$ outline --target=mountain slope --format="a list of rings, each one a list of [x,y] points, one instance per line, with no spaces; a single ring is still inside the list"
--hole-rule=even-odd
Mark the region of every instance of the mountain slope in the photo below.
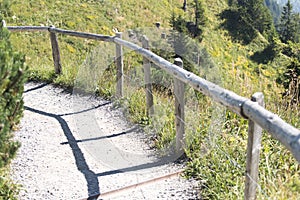
[[[290,107],[282,99],[283,88],[276,84],[276,80],[290,61],[288,57],[280,54],[269,60],[265,58],[269,45],[268,41],[260,34],[247,44],[243,44],[233,39],[229,31],[223,28],[225,20],[221,18],[221,14],[228,9],[227,0],[209,0],[202,1],[207,19],[202,45],[218,70],[212,72],[208,70],[208,78],[215,76],[221,77],[220,85],[235,92],[240,95],[249,97],[255,92],[260,91],[265,94],[266,107],[294,125],[299,127],[300,121],[299,107]],[[136,1],[132,0],[84,1],[80,0],[56,1],[47,0],[27,1],[15,0],[12,9],[12,16],[6,19],[8,25],[54,25],[61,28],[113,35],[112,29],[116,28],[124,32],[130,29],[153,27],[155,22],[160,21],[163,28],[169,28],[169,20],[173,12],[177,14],[181,13],[182,0],[144,0]],[[194,146],[191,150],[188,174],[200,179],[205,197],[212,199],[237,199],[243,196],[245,155],[247,135],[247,121],[229,112],[212,113],[214,104],[205,98],[199,95],[199,110],[194,111],[190,121],[200,124],[194,124],[195,129]],[[44,79],[67,85],[73,85],[79,70],[88,54],[102,43],[65,36],[59,36],[63,69],[63,75],[56,77],[53,73],[53,64],[48,33],[14,33],[12,37],[14,46],[24,52],[31,71],[31,78]],[[261,178],[260,183],[259,199],[269,198],[296,199],[299,195],[299,167],[288,151],[282,147],[276,140],[272,140],[268,134],[264,134],[260,171]],[[163,127],[166,135],[170,135],[172,128],[173,107],[169,106],[170,112],[164,116],[172,124],[169,129]],[[131,102],[138,104],[129,108],[145,108],[138,103],[143,102],[142,89]],[[125,66],[134,68],[142,62],[132,62],[137,56],[131,54],[132,60],[126,59]],[[215,123],[213,119],[218,113],[222,118],[219,122],[222,130],[209,125]],[[218,148],[205,148],[212,143]],[[107,82],[112,80],[113,74],[109,74]],[[172,104],[172,100],[166,98],[165,102]],[[156,103],[160,101],[158,97]],[[193,107],[196,102],[192,102]],[[143,109],[140,113],[144,114]]]
[[[154,23],[160,22],[163,27],[169,27],[169,18],[173,10],[176,12],[181,9],[178,1],[170,2],[166,0],[162,1],[157,1],[153,0],[149,1],[120,0],[100,1],[82,1],[78,0],[72,1],[62,1],[40,0],[34,2],[30,1],[15,0],[12,4],[11,9],[11,16],[5,19],[8,25],[43,25],[47,26],[52,25],[61,28],[87,32],[114,35],[113,29],[126,32],[129,28],[151,27],[155,27]],[[49,79],[53,78],[52,65],[52,58],[48,34],[42,33],[36,33],[20,34],[16,33],[12,35],[15,46],[27,55],[27,63],[31,68],[31,77],[35,77],[39,79]],[[64,76],[59,78],[58,82],[66,82],[71,85],[76,75],[76,71],[86,57],[86,53],[93,49],[98,42],[88,41],[60,35],[59,37],[62,56],[62,63],[64,72]]]

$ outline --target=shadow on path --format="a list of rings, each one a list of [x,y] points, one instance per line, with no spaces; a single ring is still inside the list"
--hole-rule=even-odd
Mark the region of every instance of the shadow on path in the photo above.
[[[61,115],[57,115],[61,117],[64,116],[79,114],[93,110],[110,104],[113,102],[105,102],[107,103],[100,104],[96,106],[83,110],[75,112],[62,114]]]
[[[59,115],[54,114],[46,112],[32,108],[25,106],[24,106],[26,110],[39,114],[56,119],[60,124],[63,131],[66,137],[71,148],[76,162],[77,168],[84,176],[87,182],[88,191],[88,195],[91,197],[87,199],[97,199],[97,198],[100,194],[100,190],[99,186],[98,177],[89,167],[80,148],[77,143],[77,142],[70,129],[67,122]]]
[[[73,115],[79,114],[93,110],[107,105],[112,102],[105,102],[105,103],[85,109],[79,111],[62,114],[55,114],[33,108],[28,106],[23,106],[26,110],[45,116],[53,118],[58,121],[63,131],[67,141],[59,144],[64,145],[69,144],[72,150],[73,156],[74,156],[77,168],[84,176],[87,183],[88,196],[87,200],[94,200],[100,198],[100,190],[98,178],[101,177],[116,174],[127,172],[137,171],[156,167],[164,165],[175,161],[180,158],[179,154],[182,156],[182,151],[175,155],[161,157],[154,161],[133,166],[124,167],[119,169],[106,171],[100,173],[96,173],[90,169],[86,160],[83,153],[78,144],[80,142],[84,142],[112,138],[131,133],[140,128],[137,126],[122,132],[100,137],[88,138],[80,140],[76,140],[67,122],[63,117]],[[46,82],[45,84],[41,84],[33,88],[25,90],[25,92],[28,92],[43,88],[48,85]]]
[[[25,90],[24,93],[27,93],[35,90],[40,89],[50,84],[46,83],[43,83],[35,87]]]
[[[85,142],[92,141],[105,139],[112,138],[127,134],[139,129],[139,127],[137,126],[134,127],[128,130],[118,133],[105,136],[96,137],[92,138],[83,139],[79,140],[76,140],[76,142],[81,143],[81,142]],[[67,142],[63,142],[59,144],[64,145],[68,144],[68,142]]]
[[[102,172],[95,175],[99,177],[100,177],[112,175],[126,172],[130,172],[137,171],[154,168],[155,167],[159,167],[168,164],[172,161],[174,163],[175,163],[182,160],[182,157],[177,156],[179,155],[174,155],[172,156],[166,156],[162,158],[164,159],[160,159],[154,162],[146,163],[134,166],[127,167],[119,169]]]

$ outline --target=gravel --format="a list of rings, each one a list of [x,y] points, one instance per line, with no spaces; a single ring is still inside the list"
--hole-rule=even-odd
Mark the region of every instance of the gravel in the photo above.
[[[115,108],[112,102],[90,96],[71,93],[50,84],[30,82],[26,84],[24,96],[25,106],[24,116],[21,121],[20,130],[16,131],[15,137],[22,145],[11,165],[12,176],[16,183],[21,185],[19,199],[87,199],[97,199],[97,194],[105,195],[99,199],[199,199],[198,184],[193,180],[187,180],[178,175],[160,179],[139,186],[135,184],[146,182],[153,179],[177,172],[183,169],[183,164],[174,164],[173,157],[158,157],[156,151],[152,148],[149,138],[138,126],[127,122],[120,109]],[[119,190],[127,186],[132,186],[127,189]]]

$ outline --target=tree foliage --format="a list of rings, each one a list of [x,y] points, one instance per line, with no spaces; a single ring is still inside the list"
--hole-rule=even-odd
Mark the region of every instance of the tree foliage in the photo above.
[[[175,52],[175,57],[179,57],[183,59],[185,64],[184,67],[188,70],[197,73],[191,63],[187,62],[188,61],[184,59],[189,59],[193,60],[193,54],[199,52],[199,49],[193,45],[192,46],[191,38],[195,39],[199,42],[201,42],[203,38],[202,39],[205,26],[206,20],[204,9],[201,0],[194,0],[194,2],[189,4],[190,11],[188,10],[187,16],[181,15],[175,16],[174,12],[170,20],[170,24],[173,29],[169,41]],[[187,20],[187,18],[192,19],[194,21]]]
[[[299,21],[299,14],[297,14],[293,13],[293,7],[290,1],[291,0],[288,0],[288,1],[284,7],[283,6],[283,11],[281,16],[279,25],[278,26],[278,32],[280,36],[280,38],[282,42],[287,43],[288,41],[295,42],[299,42],[299,28],[300,30]]]
[[[290,40],[283,49],[282,52],[283,53],[290,58],[291,62],[290,63],[286,68],[285,72],[277,79],[278,84],[282,84],[285,89],[285,91],[283,95],[288,98],[289,98],[291,104],[298,103],[300,103],[300,43],[292,43]]]
[[[194,0],[194,3],[189,5],[191,5],[192,12],[188,15],[192,15],[194,21],[190,21],[184,16],[180,14],[177,17],[173,12],[173,14],[170,20],[170,24],[174,31],[173,33],[174,49],[176,54],[180,57],[185,54],[187,47],[187,37],[195,38],[196,39],[200,42],[201,42],[204,29],[206,21],[204,10],[202,5],[201,0]]]
[[[238,0],[237,3],[237,8],[242,17],[245,22],[261,33],[266,35],[267,36],[272,35],[273,27],[273,23],[271,15],[269,11],[265,5],[263,0]]]
[[[265,3],[266,5],[269,9],[273,18],[273,20],[276,26],[279,22],[281,13],[281,8],[278,4],[276,0],[265,0]]]
[[[172,18],[171,16],[170,24],[173,29],[180,33],[185,34],[200,41],[202,40],[202,36],[204,29],[206,21],[206,19],[204,9],[201,0],[194,0],[194,2],[190,4],[191,11],[188,14],[188,16],[183,16],[185,15],[180,14],[177,16],[173,13]],[[187,18],[191,19],[191,15],[193,20],[194,21],[187,20]]]
[[[299,0],[292,0],[290,1],[293,6],[294,10],[294,12],[296,12],[300,13],[300,7]],[[285,4],[286,6],[287,0],[275,0],[277,1],[279,5],[283,7]]]
[[[22,116],[23,102],[22,98],[23,88],[25,80],[25,76],[24,74],[26,69],[24,63],[26,58],[21,54],[13,51],[12,46],[9,40],[9,33],[7,29],[3,27],[1,14],[0,16],[0,114],[1,112],[0,119],[0,172],[9,164],[11,159],[14,157],[19,146],[19,143],[12,141],[12,132],[16,126]],[[5,179],[1,173],[0,174],[0,197],[3,197],[3,199],[13,199],[12,195],[13,191],[10,187]]]
[[[300,102],[300,42],[300,15],[293,12],[293,6],[290,0],[288,0],[283,9],[282,13],[278,27],[278,31],[280,39],[285,44],[282,49],[282,53],[290,58],[290,64],[286,68],[284,73],[280,75],[280,76],[276,81],[281,84],[285,89],[284,96],[289,99],[291,104],[298,103]]]
[[[270,42],[275,34],[275,30],[273,21],[269,10],[265,5],[263,0],[232,0],[229,2],[230,8],[225,10],[220,14],[220,18],[225,21],[220,26],[227,30],[233,39],[240,42],[244,44],[249,44],[253,39],[257,37],[258,33],[263,34]]]

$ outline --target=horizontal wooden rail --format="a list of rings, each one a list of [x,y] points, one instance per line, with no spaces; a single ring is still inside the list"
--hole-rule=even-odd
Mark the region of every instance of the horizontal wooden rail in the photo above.
[[[112,36],[97,34],[82,32],[74,31],[70,30],[66,30],[49,26],[7,26],[7,29],[13,32],[25,32],[29,31],[29,32],[48,31],[54,33],[58,33],[71,36],[89,39],[104,41],[111,42],[115,36]]]
[[[94,34],[90,33],[80,32],[68,30],[61,29],[57,28],[49,27],[49,31],[51,32],[58,33],[66,35],[78,37],[83,38],[96,40],[103,41],[112,42],[112,41],[115,36],[110,36],[98,34]]]
[[[245,115],[246,116],[253,121],[258,124],[265,130],[270,133],[273,137],[281,142],[285,147],[291,151],[293,155],[300,164],[300,130],[287,123],[283,120],[277,115],[267,110],[260,106],[256,103],[249,100],[243,104],[243,111]]]
[[[255,123],[259,124],[264,130],[268,131],[271,135],[282,143],[285,147],[291,151],[296,160],[300,163],[300,130],[285,122],[281,118],[262,107],[255,102],[253,102],[249,99],[238,95],[231,91],[223,88],[173,64],[150,51],[130,42],[121,39],[115,36],[109,36],[97,34],[86,33],[60,29],[52,27],[22,26],[12,27],[14,26],[8,26],[7,28],[12,31],[47,31],[78,37],[110,42],[112,42],[124,46],[140,54],[161,68],[174,77],[191,86],[195,89],[208,96],[226,107],[230,110],[245,118],[250,119]]]
[[[145,57],[158,66],[163,69],[171,75],[180,80],[190,85],[197,90],[206,95],[210,97],[214,100],[220,103],[241,116],[244,116],[242,111],[242,107],[243,103],[249,99],[240,96],[231,91],[224,89],[219,86],[204,79],[188,71],[173,64],[161,57],[150,51],[130,42],[117,38],[113,38],[113,42],[117,43],[137,52]]]
[[[7,26],[7,29],[13,32],[25,32],[32,31],[30,32],[44,31],[48,31],[50,27],[46,26]]]
[[[210,97],[217,102],[219,102],[230,110],[236,113],[245,118],[250,119],[254,122],[260,125],[264,130],[268,131],[271,135],[282,143],[285,147],[291,151],[296,160],[300,163],[300,130],[285,122],[281,118],[267,110],[261,106],[247,98],[240,96],[233,92],[223,88],[200,77],[194,74],[171,63],[150,51],[130,42],[118,38],[114,38],[114,42],[124,46],[139,53],[176,78],[193,87],[193,88]]]

